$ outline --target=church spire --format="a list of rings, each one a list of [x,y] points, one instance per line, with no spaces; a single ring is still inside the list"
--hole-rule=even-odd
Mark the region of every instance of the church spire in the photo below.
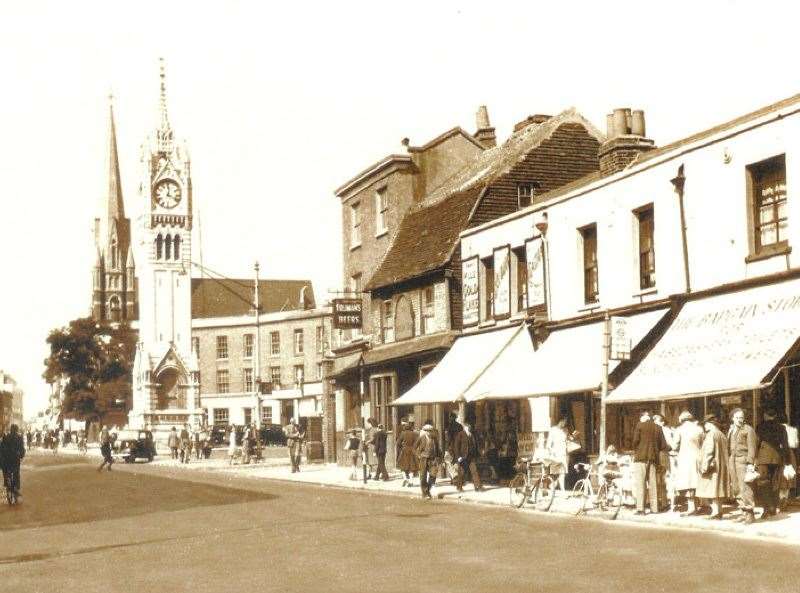
[[[110,226],[112,220],[123,218],[125,217],[119,164],[118,157],[116,134],[113,106],[113,95],[109,95],[109,125],[108,174],[107,217],[106,224]]]
[[[159,58],[160,74],[160,95],[159,102],[160,124],[157,134],[158,147],[158,151],[164,153],[168,153],[172,152],[173,142],[173,133],[169,121],[167,107],[165,72],[164,58]]]

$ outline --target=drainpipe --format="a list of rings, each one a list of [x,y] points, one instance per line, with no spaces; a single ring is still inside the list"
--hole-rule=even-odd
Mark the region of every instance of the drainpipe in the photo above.
[[[684,189],[685,183],[684,166],[682,163],[678,169],[678,174],[671,181],[678,196],[681,227],[682,248],[685,279],[685,292],[690,294],[691,290],[689,262],[688,255],[687,230],[684,203]]]

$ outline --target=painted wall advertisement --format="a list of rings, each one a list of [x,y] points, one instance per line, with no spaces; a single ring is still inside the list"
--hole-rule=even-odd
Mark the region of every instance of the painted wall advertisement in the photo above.
[[[543,246],[541,238],[535,238],[526,242],[527,282],[527,307],[530,308],[545,304],[545,278],[544,269]]]
[[[493,255],[494,279],[494,317],[510,316],[510,248],[509,246],[494,250]]]
[[[469,326],[479,323],[479,306],[480,302],[479,293],[478,258],[474,257],[469,259],[462,261],[462,302],[463,326]]]

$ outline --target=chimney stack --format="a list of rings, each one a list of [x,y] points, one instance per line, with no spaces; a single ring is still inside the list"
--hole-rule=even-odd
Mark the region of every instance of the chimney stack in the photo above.
[[[645,137],[646,132],[644,112],[640,110],[632,110],[628,108],[617,108],[611,113],[607,115],[607,141],[601,145],[598,152],[601,172],[605,175],[609,175],[624,169],[642,153],[654,148],[654,141]]]
[[[496,141],[495,128],[491,126],[488,113],[487,106],[481,105],[476,114],[476,131],[474,136],[484,148],[492,148],[496,146]]]

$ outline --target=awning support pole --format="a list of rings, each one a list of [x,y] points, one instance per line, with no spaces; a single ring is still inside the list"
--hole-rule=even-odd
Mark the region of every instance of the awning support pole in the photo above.
[[[604,455],[606,448],[606,401],[608,394],[609,362],[610,348],[610,317],[607,309],[604,318],[603,329],[602,374],[602,379],[600,397],[600,418],[599,455]]]

